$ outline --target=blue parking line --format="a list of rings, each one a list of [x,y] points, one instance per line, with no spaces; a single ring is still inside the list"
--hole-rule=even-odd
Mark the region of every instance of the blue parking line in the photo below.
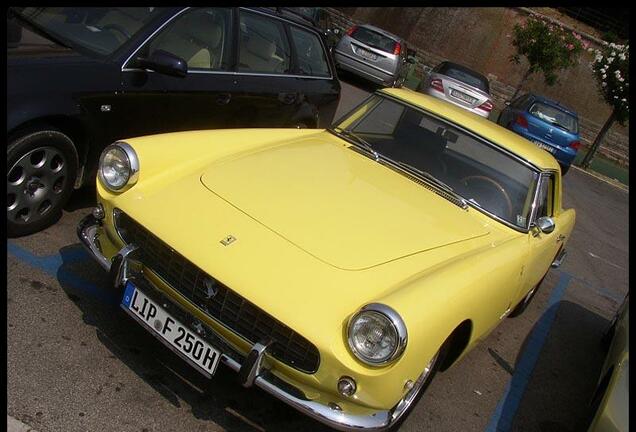
[[[546,310],[541,317],[529,337],[526,347],[510,381],[490,420],[485,432],[510,432],[513,420],[522,398],[529,380],[551,328],[558,309],[558,304],[565,292],[572,278],[570,274],[561,271],[559,280],[548,301]]]
[[[66,285],[81,293],[89,295],[99,301],[110,303],[117,300],[113,293],[108,292],[94,284],[89,282],[67,270],[62,268],[61,265],[86,261],[90,261],[90,257],[86,251],[82,248],[66,250],[63,257],[60,253],[44,256],[38,256],[33,254],[29,251],[11,242],[7,242],[7,253],[12,255],[30,266],[40,270],[59,281],[60,285]]]

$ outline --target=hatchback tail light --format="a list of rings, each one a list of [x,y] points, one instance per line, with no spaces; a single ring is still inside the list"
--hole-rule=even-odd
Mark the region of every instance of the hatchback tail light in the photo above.
[[[515,120],[515,121],[517,124],[524,128],[528,128],[528,124],[527,120],[524,115],[518,114]]]
[[[358,26],[353,26],[347,30],[346,33],[349,37],[350,36],[357,30]]]
[[[395,42],[394,47],[393,54],[395,55],[399,55],[401,51],[401,44],[399,42]]]
[[[491,112],[493,108],[493,105],[491,101],[487,100],[482,104],[480,105],[476,108],[487,112]]]
[[[571,142],[569,146],[574,149],[578,151],[581,146],[581,142],[578,140],[574,140],[576,141]]]
[[[430,83],[430,87],[438,91],[443,92],[444,92],[443,84],[441,79],[432,79]]]

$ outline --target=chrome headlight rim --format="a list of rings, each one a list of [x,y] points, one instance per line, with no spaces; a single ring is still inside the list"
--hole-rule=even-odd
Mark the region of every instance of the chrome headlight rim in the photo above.
[[[399,314],[392,308],[384,304],[378,303],[371,303],[364,306],[350,318],[347,327],[347,340],[350,351],[356,359],[370,366],[384,366],[393,362],[399,358],[403,353],[406,347],[408,340],[408,334],[406,326]],[[385,317],[396,331],[398,341],[391,355],[384,359],[380,360],[376,360],[366,357],[356,349],[355,345],[352,340],[352,328],[357,319],[366,312],[375,312]]]
[[[140,165],[138,157],[132,146],[124,141],[118,141],[107,146],[101,153],[98,166],[98,177],[102,185],[109,191],[119,193],[126,190],[138,182]],[[108,183],[104,177],[102,167],[105,156],[112,148],[116,148],[122,151],[126,157],[128,162],[128,167],[129,173],[127,181],[121,187],[115,187]]]

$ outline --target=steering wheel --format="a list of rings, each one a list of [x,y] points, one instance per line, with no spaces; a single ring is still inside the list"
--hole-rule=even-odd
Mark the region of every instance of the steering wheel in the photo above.
[[[118,24],[112,23],[102,26],[103,31],[104,30],[109,30],[117,32],[124,36],[124,41],[128,40],[132,37],[131,36],[126,29],[122,26]]]
[[[507,211],[508,219],[512,218],[513,208],[512,202],[508,194],[504,188],[496,181],[491,178],[485,176],[479,175],[472,176],[468,176],[461,179],[460,182],[466,186],[468,186],[468,183],[472,181],[480,181],[488,185],[498,192],[504,197],[506,205]]]

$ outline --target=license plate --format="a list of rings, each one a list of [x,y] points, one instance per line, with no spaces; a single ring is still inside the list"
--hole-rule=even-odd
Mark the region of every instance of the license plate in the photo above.
[[[532,141],[539,147],[553,154],[555,153],[555,149],[554,148],[539,141],[535,140]]]
[[[377,55],[366,50],[359,48],[357,49],[357,53],[363,57],[374,60],[377,60]]]
[[[451,89],[450,95],[454,97],[469,103],[473,104],[478,100],[466,94],[453,89]]]
[[[211,346],[179,321],[174,318],[155,302],[138,289],[128,280],[122,301],[122,307],[145,326],[152,333],[175,351],[185,358],[206,376],[210,377],[215,373],[221,354],[220,352]]]

